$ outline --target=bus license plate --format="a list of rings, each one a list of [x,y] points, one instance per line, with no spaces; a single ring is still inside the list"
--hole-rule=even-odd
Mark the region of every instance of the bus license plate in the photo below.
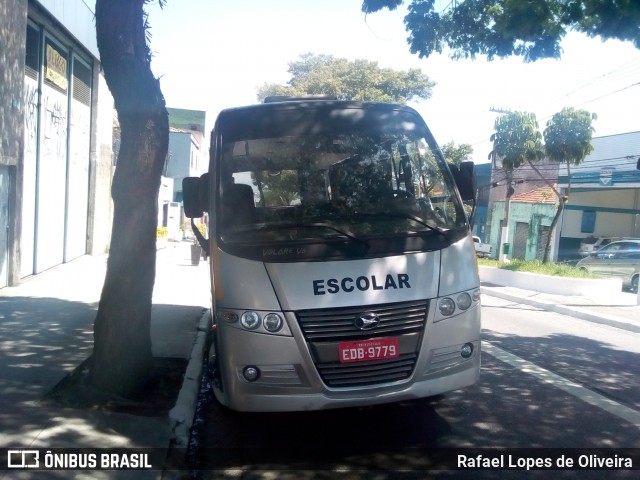
[[[399,357],[398,339],[394,337],[382,338],[352,342],[342,342],[338,344],[339,354],[339,359],[341,363],[359,362],[395,358]]]

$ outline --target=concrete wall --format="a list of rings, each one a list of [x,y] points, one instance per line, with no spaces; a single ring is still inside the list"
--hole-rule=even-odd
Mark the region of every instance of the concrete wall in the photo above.
[[[95,94],[93,101],[93,125],[91,149],[90,186],[89,196],[90,200],[87,253],[91,255],[105,254],[109,249],[113,216],[113,202],[111,196],[111,187],[115,165],[112,142],[113,136],[114,102],[103,75],[99,74],[95,68],[94,75]]]
[[[576,296],[603,297],[619,295],[622,289],[622,281],[618,279],[592,279],[570,278],[536,274],[525,272],[515,272],[494,267],[479,266],[480,281],[493,284],[559,295]]]
[[[16,284],[19,280],[20,251],[18,244],[21,226],[22,185],[22,159],[24,147],[24,120],[23,97],[24,72],[27,14],[27,2],[23,0],[5,0],[0,3],[0,168],[3,168],[3,180],[9,183],[2,188],[3,193],[0,197],[0,207],[6,214],[7,225],[0,225],[6,234],[0,242],[0,270],[3,276],[2,284]]]
[[[26,34],[27,6],[24,0],[5,0],[0,3],[0,66],[0,165],[14,166],[18,164],[23,148],[23,130],[24,116],[22,108],[22,104],[24,77],[24,65]]]

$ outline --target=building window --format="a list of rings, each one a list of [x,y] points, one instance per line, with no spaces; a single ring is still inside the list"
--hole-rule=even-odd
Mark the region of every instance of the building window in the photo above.
[[[40,34],[38,30],[30,25],[27,26],[26,45],[25,70],[25,75],[35,80],[38,80],[39,74],[39,68]]]
[[[581,233],[593,233],[595,229],[596,216],[596,212],[592,210],[586,210],[582,212]]]

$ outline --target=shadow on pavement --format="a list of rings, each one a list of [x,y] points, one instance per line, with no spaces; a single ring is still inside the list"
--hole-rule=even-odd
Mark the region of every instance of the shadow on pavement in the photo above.
[[[204,426],[191,465],[201,478],[268,478],[274,474],[279,478],[373,478],[381,480],[400,478],[522,478],[523,471],[451,472],[442,467],[442,462],[451,466],[450,454],[467,453],[480,448],[510,449],[587,448],[640,448],[635,427],[534,378],[483,352],[483,372],[479,384],[435,398],[363,408],[291,413],[237,413],[224,408],[211,398],[204,410]],[[527,472],[529,478],[549,478],[550,471]],[[602,472],[580,471],[580,478],[601,478]],[[554,472],[553,478],[574,478],[576,472]],[[621,472],[620,478],[633,478],[633,472]],[[324,471],[326,475],[314,476]]]
[[[170,429],[167,412],[175,404],[183,379],[199,320],[202,314],[202,307],[175,305],[154,305],[152,311],[152,339],[156,369],[154,378],[143,397],[101,408],[47,400],[47,393],[76,374],[80,376],[84,363],[91,357],[93,346],[93,325],[98,305],[44,297],[0,296],[0,423],[0,445],[12,445],[52,447],[124,447],[133,445],[167,448]],[[70,406],[86,408],[66,408]]]

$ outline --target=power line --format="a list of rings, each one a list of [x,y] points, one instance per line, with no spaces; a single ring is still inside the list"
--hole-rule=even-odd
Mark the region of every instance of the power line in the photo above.
[[[606,94],[601,96],[594,99],[589,100],[580,104],[576,105],[576,107],[579,107],[584,105],[601,99],[606,97],[620,92],[626,90],[635,86],[640,85],[640,81],[635,83],[628,86],[612,92]]]
[[[571,169],[572,173],[583,171],[586,171],[605,166],[610,166],[614,162],[618,160],[627,160],[631,162],[629,166],[639,158],[640,158],[640,153],[617,157],[611,157],[607,158],[590,160],[587,162],[583,162],[578,165],[571,165]],[[539,171],[547,171],[558,170],[561,168],[566,168],[566,162],[555,162],[553,163],[548,163],[534,164]],[[528,164],[524,164],[513,171],[517,173],[520,169],[524,169],[528,171],[533,170]]]
[[[573,90],[566,94],[566,96],[569,96],[576,92],[594,84],[601,79],[605,78],[635,62],[640,62],[640,56],[639,56],[623,64],[604,74],[603,74],[588,82],[579,86]],[[631,74],[636,74],[632,70]],[[625,75],[629,75],[629,73],[625,73]]]

